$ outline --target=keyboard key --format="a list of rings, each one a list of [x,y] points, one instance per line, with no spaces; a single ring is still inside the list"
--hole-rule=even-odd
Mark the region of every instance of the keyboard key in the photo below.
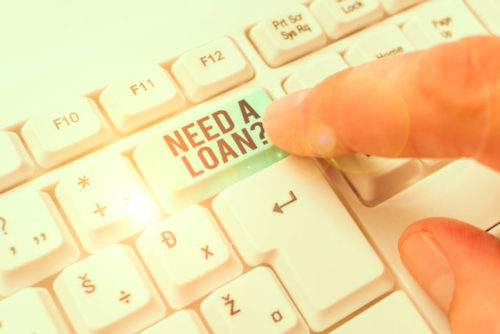
[[[46,278],[79,259],[79,251],[64,224],[60,215],[48,194],[32,190],[3,196],[0,200],[0,259],[0,295],[6,296],[12,293]]]
[[[326,38],[320,26],[305,6],[297,5],[271,18],[264,20],[251,29],[249,34],[252,41],[267,63],[271,66],[276,67],[286,63],[310,52],[326,44]]]
[[[35,333],[52,334],[65,334],[69,332],[54,302],[46,289],[38,288],[28,288],[6,299],[0,301],[0,333],[5,334]]]
[[[159,320],[165,315],[166,309],[135,254],[130,247],[121,245],[112,245],[99,253],[85,259],[65,269],[56,279],[54,283],[54,289],[56,294],[73,325],[78,333],[100,333],[113,334],[134,333]]]
[[[263,90],[255,90],[237,99],[210,110],[192,112],[179,117],[160,133],[139,146],[134,153],[134,158],[139,168],[155,193],[161,205],[167,213],[173,213],[216,194],[229,185],[265,167],[282,158],[286,154],[270,144],[266,137],[262,126],[261,117],[265,108],[272,100]]]
[[[164,334],[168,333],[191,334],[208,334],[208,333],[197,314],[193,311],[189,310],[185,310],[177,312],[144,331],[140,334]]]
[[[269,264],[275,271],[311,328],[315,331],[321,331],[353,312],[370,301],[391,289],[393,283],[390,275],[326,181],[313,161],[291,156],[244,180],[224,190],[213,202],[213,208],[237,250],[247,264],[254,266],[263,263]]]
[[[78,97],[77,98],[69,99],[45,113],[41,113],[28,120],[21,130],[23,136],[28,146],[31,150],[38,164],[45,168],[51,168],[79,155],[107,141],[110,135],[110,130],[100,112],[96,104],[90,98]]]
[[[479,19],[493,35],[500,35],[500,20],[498,19],[500,16],[500,1],[496,0],[483,0],[479,1],[475,0],[465,0],[465,2],[471,9],[479,18]]]
[[[181,85],[188,98],[194,102],[199,102],[226,90],[238,84],[248,80],[253,76],[253,69],[235,44],[230,38],[224,37],[193,50],[181,56],[172,66],[172,72],[176,79]]]
[[[339,1],[327,0],[315,0],[310,7],[311,11],[318,20],[328,36],[332,39],[337,39],[368,24],[383,17],[383,10],[378,0],[343,0]]]
[[[332,53],[313,60],[308,62],[306,65],[302,66],[287,79],[284,84],[284,90],[288,94],[299,90],[312,87],[319,83],[334,73],[344,70],[348,67],[342,57],[336,53]]]
[[[4,131],[0,131],[0,153],[2,156],[2,163],[0,163],[0,191],[8,188],[31,177],[34,171],[34,165],[20,139],[15,133]]]
[[[100,96],[100,101],[116,128],[121,132],[128,132],[136,129],[162,117],[168,115],[182,107],[185,103],[185,100],[168,73],[159,66],[152,66],[134,70],[134,73],[106,87]]]
[[[403,32],[413,45],[419,48],[426,48],[441,43],[460,39],[467,36],[476,35],[484,35],[488,33],[465,6],[455,1],[443,1],[439,2],[434,2],[426,4],[421,10],[415,13],[415,17],[408,21],[403,27]]]
[[[356,154],[348,157],[332,159],[332,164],[343,173],[345,177],[360,197],[362,201],[372,204],[377,204],[385,200],[400,191],[406,188],[421,172],[422,166],[417,159],[408,159],[404,158],[396,159],[392,159],[368,156],[364,154]]]
[[[128,159],[119,155],[105,155],[75,168],[66,175],[57,186],[55,192],[57,198],[79,237],[85,249],[91,253],[98,251],[113,243],[118,242],[141,231],[148,225],[158,221],[161,217],[161,213],[143,184],[134,168]]]
[[[390,14],[393,14],[402,10],[410,6],[422,1],[423,0],[380,0],[381,3],[386,12]]]
[[[396,55],[415,50],[413,46],[405,37],[399,28],[391,25],[382,28],[378,28],[366,35],[360,40],[350,49],[345,53],[344,57],[350,66],[357,66],[367,62],[382,58],[384,57]]]
[[[432,334],[433,332],[428,326],[405,293],[401,291],[397,291],[376,304],[333,331],[329,334],[357,334],[364,333],[379,334],[394,333],[417,334]]]
[[[223,238],[221,233],[217,229],[215,221],[208,209],[198,206],[192,206],[162,222],[151,227],[137,240],[137,247],[140,254],[156,281],[165,298],[171,307],[179,309],[200,298],[219,286],[241,274],[242,266],[231,248]]]
[[[232,282],[214,292],[201,303],[201,311],[214,332],[220,334],[251,334],[255,333],[278,334],[308,334],[309,330],[271,270],[264,267],[258,267]]]

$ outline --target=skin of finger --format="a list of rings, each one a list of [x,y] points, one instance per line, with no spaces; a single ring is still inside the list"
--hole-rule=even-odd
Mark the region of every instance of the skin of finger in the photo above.
[[[450,325],[454,334],[479,333],[500,333],[500,319],[497,314],[500,309],[500,239],[470,225],[455,220],[444,218],[431,218],[416,222],[406,229],[399,241],[400,250],[405,239],[420,232],[429,233],[445,255],[453,270],[455,278],[455,289],[449,312]],[[403,262],[409,262],[403,257]]]
[[[293,133],[294,141],[280,141],[281,134],[271,128],[268,132],[272,141],[286,149],[293,142],[293,152],[303,155],[316,154],[307,150],[308,146],[301,143],[312,128],[325,124],[331,127],[336,136],[335,148],[329,153],[336,156],[359,152],[382,156],[458,157],[463,156],[472,156],[494,168],[500,169],[500,145],[495,145],[500,139],[500,95],[499,91],[500,61],[491,55],[500,54],[500,39],[492,37],[472,37],[457,42],[440,45],[431,49],[383,59],[344,71],[328,78],[310,91],[301,104],[292,109],[283,123],[287,123],[289,134]]]

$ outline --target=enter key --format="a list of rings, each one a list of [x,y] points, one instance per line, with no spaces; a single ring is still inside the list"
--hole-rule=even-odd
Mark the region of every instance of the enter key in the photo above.
[[[173,213],[189,205],[206,199],[218,193],[226,187],[268,166],[287,155],[275,147],[266,138],[262,124],[262,116],[266,107],[273,100],[261,89],[250,92],[217,108],[179,118],[172,123],[162,132],[154,136],[138,147],[134,153],[134,159],[166,212]]]

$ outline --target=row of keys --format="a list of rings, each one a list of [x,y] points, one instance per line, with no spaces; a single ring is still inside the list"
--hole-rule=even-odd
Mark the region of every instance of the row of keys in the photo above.
[[[30,119],[21,130],[22,134],[36,161],[44,168],[51,168],[101,145],[106,144],[110,136],[110,130],[95,103],[87,98],[75,98],[66,101]],[[355,66],[374,59],[413,50],[413,46],[420,48],[470,35],[488,33],[464,6],[445,1],[424,5],[402,28],[403,33],[394,26],[376,31],[362,40],[344,55],[348,65]],[[109,85],[100,96],[100,103],[119,131],[128,132],[176,111],[185,105],[185,100],[168,72],[158,66],[140,69],[137,75],[132,75]],[[253,76],[253,70],[241,52],[231,39],[224,37],[182,55],[172,66],[172,72],[190,100],[199,102],[249,79]],[[296,6],[280,15],[257,24],[248,34],[269,65],[278,66],[326,44],[326,39],[319,24],[315,20],[312,14],[327,15],[328,10],[321,10],[322,0],[317,0],[311,6],[312,13],[304,6]],[[0,147],[11,156],[12,165],[4,165],[0,171],[1,188],[5,189],[30,177],[35,167],[18,138],[12,134],[1,134]],[[374,20],[362,13],[372,13],[374,8],[381,11],[379,2],[366,0],[352,2],[346,1],[335,3],[328,2],[325,6],[337,6],[335,10],[345,12],[350,8],[349,17],[362,17],[365,21],[349,27],[353,30]],[[469,5],[478,13],[483,13],[487,10],[500,11],[495,2],[489,2],[479,6],[471,1]],[[307,80],[301,83],[293,75],[285,86],[287,91],[295,90],[306,84],[310,85],[313,80]],[[326,67],[336,71],[345,68],[337,61]],[[494,22],[487,20],[486,26],[493,32],[497,29]],[[397,8],[389,2],[381,4],[387,8]],[[413,2],[397,2],[404,7]],[[330,69],[321,73],[331,73]],[[314,72],[307,76],[315,76]],[[335,29],[336,33],[343,30]]]
[[[289,157],[226,189],[213,202],[213,208],[237,250],[248,265],[256,266],[264,263],[272,267],[312,329],[318,331],[323,330],[392,288],[392,278],[326,181],[312,160]],[[113,245],[64,269],[54,282],[55,293],[79,333],[124,333],[124,328],[138,330],[163,317],[165,308],[135,254],[128,246]],[[209,211],[201,207],[193,206],[151,227],[137,239],[137,249],[170,307],[177,309],[184,307],[241,274],[242,266],[232,249],[222,235]],[[257,289],[275,285],[274,292],[266,292],[263,296],[274,296],[275,304],[255,308],[268,320],[261,325],[288,328],[282,333],[302,333],[305,328],[275,279],[271,281],[267,273],[261,284],[245,283],[243,288],[238,288],[239,284],[226,286],[226,290],[203,302],[216,307],[202,306],[207,318],[220,318],[240,314],[232,319],[248,323],[247,312],[237,312],[245,304],[247,309]],[[34,247],[41,247],[56,235],[52,230],[37,231],[37,239],[33,240]],[[227,320],[223,320],[223,326],[228,327]],[[45,261],[57,263],[54,258]],[[250,282],[260,282],[253,277]],[[345,254],[357,254],[347,258]],[[60,255],[67,252],[55,252]]]
[[[310,6],[310,10],[304,6],[296,6],[261,22],[251,29],[249,35],[252,41],[266,62],[271,66],[279,66],[314,50],[326,44],[327,40],[323,28],[330,39],[337,39],[345,35],[371,23],[383,17],[383,7],[391,14],[418,2],[419,0],[396,1],[386,0],[381,3],[377,0],[348,0],[342,1],[316,0]]]
[[[69,160],[107,143],[110,138],[111,131],[97,105],[93,100],[83,97],[75,97],[61,100],[48,106],[38,114],[28,120],[20,131],[36,162],[45,169],[53,168]],[[108,85],[98,98],[100,103],[118,131],[126,133],[169,115],[186,105],[185,98],[168,72],[159,66],[142,67],[127,70],[128,75]],[[253,69],[231,38],[224,37],[182,55],[172,66],[172,72],[189,99],[194,102],[199,102],[250,79],[253,75]],[[33,163],[18,138],[9,133],[1,133],[0,140],[0,149],[8,154],[10,164],[0,167],[0,190],[7,188],[30,177],[34,169]]]
[[[257,171],[282,158],[286,155],[270,144],[265,137],[260,119],[265,107],[271,100],[263,90],[256,90],[213,111],[197,114],[195,119],[186,119],[139,146],[134,155],[137,165],[156,193],[162,207],[169,213],[173,213],[216,194],[222,189],[244,177]],[[124,240],[143,231],[146,227],[160,220],[162,213],[149,193],[129,159],[117,154],[98,156],[82,164],[76,165],[65,174],[55,188],[55,197],[87,253],[95,253],[114,243]],[[0,215],[4,235],[0,235],[0,242],[9,260],[0,269],[0,295],[6,295],[39,281],[60,270],[66,265],[77,260],[79,256],[56,208],[46,193],[25,190],[14,195],[6,195],[0,201]],[[218,254],[209,264],[215,266],[225,264],[232,259],[230,253],[212,250],[221,243],[212,245],[200,245],[196,253],[201,253],[201,247],[208,247],[207,254]],[[193,298],[180,294],[172,300],[176,305],[190,302]],[[154,242],[144,241],[143,246],[145,253]],[[31,216],[39,216],[37,225],[29,225],[36,221]],[[65,247],[70,247],[73,251],[64,251]],[[48,265],[39,266],[42,260]],[[165,291],[175,289],[166,286]],[[183,249],[182,244],[174,249]],[[163,250],[164,244],[157,244]],[[188,222],[181,226],[191,226]],[[161,269],[158,275],[164,275]]]
[[[306,54],[326,44],[326,39],[322,27],[330,39],[336,39],[367,25],[383,17],[382,5],[389,8],[389,12],[401,9],[420,1],[391,1],[380,4],[378,0],[346,0],[342,1],[316,0],[310,5],[310,9],[304,6],[297,6],[261,22],[250,30],[250,37],[264,59],[271,67],[279,66]],[[401,30],[395,26],[377,31],[368,35],[346,53],[345,58],[349,65],[354,66],[389,55],[398,54],[422,48],[472,35],[489,33],[464,5],[445,0],[424,4],[413,13],[409,21],[404,24]],[[483,13],[489,10],[500,13],[500,5],[493,1],[480,5],[470,1],[474,11]],[[494,34],[499,28],[493,19],[487,19],[492,15],[487,15],[485,25]]]
[[[309,330],[273,273],[267,268],[260,267],[253,270],[229,284],[217,290],[202,302],[201,310],[210,327],[215,333],[228,334],[264,333],[275,334],[308,334]],[[0,330],[6,334],[30,333],[65,334],[69,331],[47,290],[40,288],[29,288],[0,303]],[[331,334],[355,334],[368,332],[377,334],[388,333],[432,334],[431,330],[404,292],[397,291],[331,332]],[[178,333],[209,334],[197,313],[191,310],[183,310],[172,314],[140,333],[145,334]],[[126,329],[119,333],[132,333],[136,326]],[[97,331],[86,331],[79,328],[79,333],[88,333]],[[26,314],[30,315],[31,321],[25,321]],[[130,294],[129,303],[133,300]]]

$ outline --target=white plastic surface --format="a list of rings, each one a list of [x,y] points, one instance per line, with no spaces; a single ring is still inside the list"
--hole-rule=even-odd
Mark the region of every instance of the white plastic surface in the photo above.
[[[271,270],[264,267],[258,267],[249,272],[214,292],[202,302],[201,310],[214,333],[223,334],[251,334],[255,333],[278,334],[308,334],[309,330],[279,282]]]
[[[345,0],[341,1],[321,0],[315,0],[310,7],[313,14],[319,21],[329,38],[333,39],[337,39],[383,17],[383,10],[378,0]]]
[[[137,241],[137,249],[151,272],[163,294],[171,307],[179,309],[207,294],[214,289],[241,274],[242,270],[242,265],[216,226],[215,220],[207,209],[200,206],[192,206],[165,220],[149,228]]]
[[[485,25],[489,32],[498,36],[500,35],[500,20],[498,19],[500,16],[500,1],[496,0],[480,0],[482,1],[474,0],[465,0],[465,3],[471,8],[474,13],[480,17],[482,23]]]
[[[284,89],[286,93],[291,93],[301,89],[310,88],[319,83],[330,75],[348,68],[347,65],[341,56],[336,53],[332,53],[323,56],[317,59],[314,59],[302,66],[291,75],[284,83]]]
[[[128,132],[142,126],[163,116],[167,116],[177,110],[185,104],[185,100],[178,88],[167,72],[159,66],[154,65],[152,66],[145,66],[140,69],[134,69],[134,72],[122,79],[110,84],[100,95],[100,102],[112,120],[116,128],[122,132]],[[128,67],[123,69],[125,72],[129,71]]]
[[[363,333],[378,334],[434,334],[428,326],[408,297],[403,291],[397,291],[355,317],[329,334],[359,334]]]
[[[52,298],[47,290],[42,288],[27,288],[4,300],[0,301],[0,333],[5,334],[33,333],[54,334],[66,334],[70,333],[61,316]]]
[[[213,202],[214,210],[245,262],[253,266],[265,263],[271,265],[310,326],[315,331],[323,330],[391,288],[393,283],[390,275],[319,171],[312,160],[290,156],[262,171],[225,189]]]
[[[310,12],[305,6],[295,6],[259,23],[251,29],[249,34],[252,41],[263,57],[270,66],[279,66],[326,44],[326,38],[322,29]]]
[[[142,332],[139,334],[163,334],[170,333],[193,334],[208,334],[207,330],[202,323],[199,317],[194,311],[190,310],[185,310],[183,311],[179,311],[169,316],[165,319],[159,322],[153,326]]]
[[[231,39],[227,37],[223,37],[185,53],[173,64],[171,70],[176,79],[180,84],[189,99],[194,102],[199,102],[230,88],[251,78],[254,73],[253,69],[245,57]]]
[[[381,3],[386,12],[390,14],[393,14],[405,8],[418,3],[422,1],[423,0],[380,0]]]
[[[403,32],[413,45],[419,48],[426,48],[440,43],[453,41],[467,36],[488,34],[485,28],[481,25],[470,11],[468,11],[464,4],[455,1],[444,0],[433,2],[420,11],[409,21],[403,27]]]
[[[363,154],[355,154],[351,156],[333,159],[333,164],[340,170],[363,200],[370,203],[380,203],[404,188],[414,179],[418,176],[422,169],[421,163],[416,159],[401,158],[393,159],[370,156]]]
[[[94,101],[90,99],[82,97],[75,97],[71,98],[63,96],[53,107],[47,107],[47,111],[40,114],[30,119],[22,128],[22,135],[38,163],[45,168],[51,168],[85,152],[107,141],[110,135],[110,130]]]
[[[34,173],[34,166],[33,162],[29,156],[20,139],[15,133],[4,131],[0,131],[0,150],[2,157],[2,161],[0,164],[0,191],[5,189],[29,178]]]
[[[357,66],[367,62],[382,58],[384,57],[397,55],[415,50],[415,48],[406,38],[398,27],[390,25],[382,28],[376,28],[371,31],[365,36],[353,47],[345,53],[344,57],[350,66]]]
[[[80,165],[66,173],[56,188],[55,193],[58,200],[87,251],[93,253],[143,230],[149,225],[159,220],[161,216],[161,212],[157,206],[128,159],[116,154],[103,156],[88,163]]]
[[[77,333],[121,334],[137,332],[155,321],[159,320],[165,315],[166,309],[134,252],[130,247],[121,245],[113,245],[100,252],[77,263],[65,269],[57,278],[54,283],[54,290],[63,307],[70,319]]]
[[[42,192],[31,190],[0,198],[0,289],[0,295],[6,296],[12,293],[37,282],[55,273],[79,259],[80,253],[68,231],[57,209],[48,194]]]

